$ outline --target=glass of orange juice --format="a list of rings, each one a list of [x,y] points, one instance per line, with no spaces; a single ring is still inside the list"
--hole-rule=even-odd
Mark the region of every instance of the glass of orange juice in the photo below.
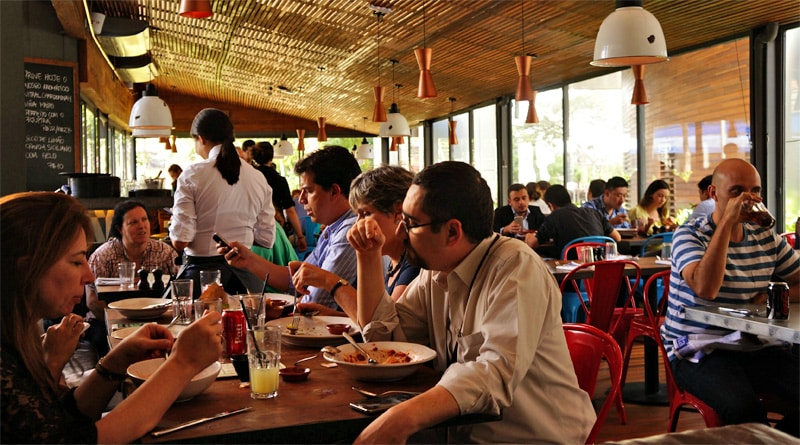
[[[268,399],[278,396],[281,338],[281,328],[277,326],[262,326],[249,331],[247,336],[251,397],[255,399]]]

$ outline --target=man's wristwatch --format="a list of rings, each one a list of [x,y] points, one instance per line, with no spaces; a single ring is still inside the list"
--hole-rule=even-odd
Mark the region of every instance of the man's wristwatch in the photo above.
[[[347,286],[350,284],[347,280],[340,278],[335,285],[331,288],[330,293],[331,297],[335,296],[335,292],[342,286]]]

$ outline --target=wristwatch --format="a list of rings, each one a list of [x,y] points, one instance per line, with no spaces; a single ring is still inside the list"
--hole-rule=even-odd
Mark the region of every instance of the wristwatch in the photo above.
[[[350,284],[347,280],[340,278],[335,285],[331,288],[330,293],[331,297],[335,296],[335,292],[342,286],[347,286]]]

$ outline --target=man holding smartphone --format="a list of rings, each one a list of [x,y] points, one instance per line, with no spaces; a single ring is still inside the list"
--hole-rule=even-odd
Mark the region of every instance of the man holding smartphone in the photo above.
[[[315,303],[320,308],[337,309],[337,304],[332,295],[339,287],[351,285],[356,279],[356,263],[355,252],[346,239],[347,232],[357,219],[357,215],[352,211],[348,199],[352,180],[361,173],[359,164],[346,148],[338,146],[327,146],[313,152],[295,165],[295,172],[300,176],[301,184],[300,201],[313,221],[325,226],[317,245],[303,262],[291,262],[288,268],[271,262],[255,254],[245,246],[235,241],[230,242],[232,250],[219,246],[218,252],[223,253],[231,266],[248,270],[259,277],[269,276],[268,285],[279,292],[292,294],[296,292],[303,294],[302,303]]]
[[[425,344],[438,352],[432,366],[444,374],[434,388],[386,410],[361,433],[355,443],[405,443],[412,434],[457,416],[476,413],[502,415],[502,420],[448,428],[448,443],[584,443],[596,418],[589,396],[578,386],[560,318],[561,292],[542,259],[524,244],[492,233],[492,193],[480,173],[467,163],[448,161],[429,166],[416,175],[402,206],[403,218],[395,233],[405,242],[408,261],[422,268],[418,277],[410,284],[396,303],[386,292],[382,278],[381,249],[386,237],[373,219],[358,220],[347,235],[358,257],[357,301],[336,300],[358,324],[366,341],[394,340]]]

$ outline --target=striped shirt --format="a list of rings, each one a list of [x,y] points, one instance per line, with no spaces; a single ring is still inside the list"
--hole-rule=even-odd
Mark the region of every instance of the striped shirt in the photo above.
[[[785,280],[800,267],[800,255],[771,229],[767,229],[748,223],[743,223],[744,235],[742,242],[729,242],[725,275],[716,300],[706,300],[697,296],[680,274],[690,264],[699,262],[704,254],[717,227],[710,217],[689,221],[678,228],[674,233],[672,245],[672,261],[667,316],[661,332],[665,347],[671,360],[678,358],[674,353],[673,340],[692,334],[714,335],[722,337],[734,331],[685,319],[684,307],[709,306],[732,306],[746,303],[760,292],[765,292],[773,276]]]

